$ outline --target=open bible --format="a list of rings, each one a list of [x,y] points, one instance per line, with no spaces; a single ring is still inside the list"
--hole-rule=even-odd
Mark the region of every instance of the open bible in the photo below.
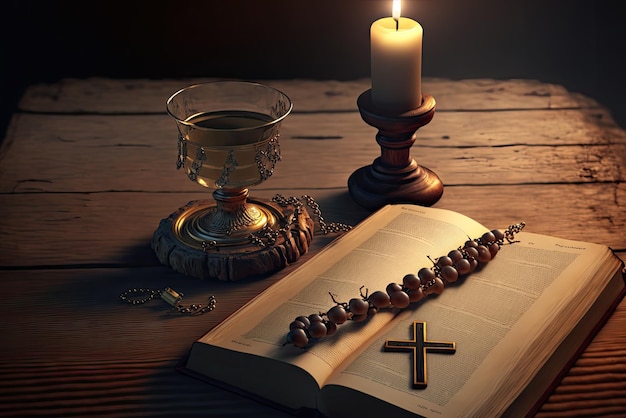
[[[222,385],[290,411],[315,410],[328,417],[344,417],[376,411],[376,416],[521,416],[535,411],[624,296],[623,262],[606,246],[523,232],[516,235],[516,243],[503,245],[493,260],[447,287],[440,295],[432,295],[404,309],[384,309],[364,322],[348,321],[338,327],[336,334],[313,341],[303,349],[285,343],[289,325],[297,316],[325,312],[339,301],[359,296],[360,289],[384,290],[389,282],[401,282],[404,275],[432,265],[432,261],[489,230],[466,216],[451,211],[410,205],[389,205],[377,211],[348,233],[334,241],[313,258],[262,293],[193,344],[183,371]],[[427,324],[426,340],[454,342],[454,353],[419,352],[426,356],[428,384],[422,389],[413,388],[414,356],[408,351],[383,349],[387,341],[409,341],[417,337],[415,323]]]

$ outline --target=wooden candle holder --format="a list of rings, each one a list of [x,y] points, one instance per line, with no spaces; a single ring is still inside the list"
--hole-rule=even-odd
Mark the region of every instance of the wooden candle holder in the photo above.
[[[348,179],[349,193],[360,206],[370,210],[375,210],[387,204],[396,203],[411,203],[423,206],[431,206],[439,200],[443,193],[443,184],[437,174],[425,167],[419,165],[410,155],[410,149],[416,138],[415,133],[418,129],[431,121],[435,113],[436,103],[432,96],[424,94],[422,98],[422,105],[415,109],[402,113],[393,114],[384,112],[374,106],[371,97],[371,90],[367,90],[359,96],[357,103],[362,119],[368,124],[378,129],[376,140],[381,148],[381,156],[375,159],[372,164],[356,170]]]

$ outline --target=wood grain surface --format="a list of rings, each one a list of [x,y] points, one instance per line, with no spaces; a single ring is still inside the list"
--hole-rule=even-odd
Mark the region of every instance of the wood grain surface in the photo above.
[[[96,78],[66,80],[53,84],[31,86],[25,93],[0,148],[0,276],[3,292],[0,355],[0,416],[284,416],[281,412],[176,372],[192,342],[273,283],[310,258],[337,235],[316,233],[309,253],[277,274],[232,283],[188,278],[160,265],[149,245],[160,220],[191,200],[209,198],[209,193],[175,169],[177,128],[165,111],[165,100],[178,89],[203,80],[120,80]],[[463,212],[489,227],[500,228],[524,220],[529,231],[606,244],[626,259],[626,133],[615,125],[610,114],[593,100],[558,86],[530,80],[466,80],[424,79],[424,90],[435,97],[438,109],[432,122],[418,131],[411,154],[421,164],[435,170],[445,184],[444,197],[434,206]],[[350,200],[346,183],[349,174],[379,156],[374,129],[360,120],[355,99],[369,87],[369,79],[349,81],[275,80],[261,81],[285,91],[294,101],[294,111],[283,123],[280,140],[283,159],[270,179],[250,192],[259,197],[312,195],[322,208],[325,220],[356,224],[370,214]],[[626,304],[622,303],[540,410],[539,417],[626,416]],[[184,292],[188,303],[205,303],[210,294],[217,296],[217,309],[199,318],[171,314],[160,300],[141,306],[122,305],[118,294],[130,287],[168,287]]]

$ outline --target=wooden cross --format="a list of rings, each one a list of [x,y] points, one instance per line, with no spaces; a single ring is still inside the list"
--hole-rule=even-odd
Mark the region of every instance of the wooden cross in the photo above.
[[[456,342],[426,341],[426,322],[413,321],[413,340],[386,340],[384,348],[387,351],[413,351],[413,388],[418,389],[424,389],[427,385],[427,371],[426,356],[427,352],[453,354],[456,350]]]

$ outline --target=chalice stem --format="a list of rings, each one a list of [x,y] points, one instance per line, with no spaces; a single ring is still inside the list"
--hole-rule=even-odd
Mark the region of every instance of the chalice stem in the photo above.
[[[267,217],[254,205],[248,203],[247,200],[249,192],[247,188],[226,189],[225,188],[214,190],[213,195],[217,205],[217,209],[210,216],[209,225],[209,230],[218,235],[225,236],[232,235],[241,230],[245,230],[246,234],[261,229],[267,222]]]

